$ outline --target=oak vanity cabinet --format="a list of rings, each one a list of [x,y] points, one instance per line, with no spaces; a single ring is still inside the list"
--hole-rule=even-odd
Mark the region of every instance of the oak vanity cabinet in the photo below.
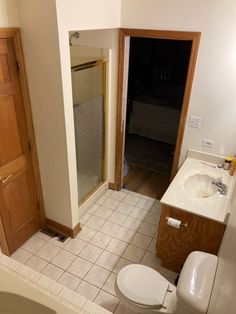
[[[226,227],[224,224],[180,210],[169,206],[163,205],[159,226],[157,241],[157,256],[163,260],[163,266],[174,271],[179,272],[187,257],[192,251],[202,251],[214,254],[217,254]],[[171,217],[181,221],[182,223],[179,229],[177,229],[167,224],[168,217]]]

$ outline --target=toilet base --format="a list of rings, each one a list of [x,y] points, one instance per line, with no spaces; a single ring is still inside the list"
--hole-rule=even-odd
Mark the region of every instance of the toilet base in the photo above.
[[[120,313],[125,314],[146,314],[147,312],[141,310],[143,309],[132,310],[124,305],[120,303],[121,308],[122,306],[122,312]],[[154,310],[152,311],[149,310],[148,313],[152,314],[153,313],[157,314],[161,312],[159,312]]]
[[[133,311],[129,309],[124,306],[123,309],[124,307],[123,314],[141,314],[143,313],[138,313]]]
[[[122,308],[121,313],[124,314],[146,314],[142,312],[139,312],[132,310],[128,308],[124,305],[120,303],[120,305]]]

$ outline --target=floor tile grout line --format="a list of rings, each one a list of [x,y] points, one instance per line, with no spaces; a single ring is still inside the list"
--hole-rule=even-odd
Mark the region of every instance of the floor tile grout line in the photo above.
[[[35,254],[33,254],[31,255],[33,256],[28,260],[32,259],[32,257],[36,257],[36,258],[41,259],[46,262],[48,263],[39,271],[37,272],[41,273],[41,270],[45,268],[50,262],[40,257]],[[24,265],[36,271],[38,271],[33,268],[25,264],[28,262],[24,263]],[[35,253],[37,253],[36,251]]]
[[[61,278],[66,271],[67,270],[63,270],[63,272],[56,281],[57,282],[59,283],[60,278]]]
[[[76,275],[72,275],[79,279],[81,279],[81,281],[76,285],[75,289],[72,290],[76,292],[77,292],[77,290],[79,286],[83,281],[84,280],[80,278],[75,276]]]
[[[111,274],[115,274],[112,272],[111,272],[102,286],[103,287],[99,287],[94,284],[93,284],[89,282],[85,280],[87,279],[83,279],[79,284],[76,290],[78,289],[80,285],[83,281],[90,285],[91,285],[99,289],[99,290],[94,298],[92,302],[94,302],[97,297],[101,291],[103,291],[111,295],[112,296],[117,298],[117,296],[115,296],[111,293],[105,290],[103,290],[103,288],[108,279]]]
[[[68,265],[66,269],[65,269],[59,266],[52,263],[50,262],[52,261],[54,257],[53,257],[51,261],[49,261],[49,262],[41,257],[38,256],[34,254],[32,255],[43,260],[47,262],[47,265],[45,265],[41,271],[39,271],[40,274],[41,272],[48,264],[50,264],[57,267],[65,272],[67,271],[67,270],[78,256],[69,252],[70,253],[75,256],[75,258],[69,265],[69,267]],[[55,256],[59,254],[63,249],[61,249]],[[32,268],[28,266],[29,268],[34,269]],[[74,276],[78,278],[80,277]],[[67,252],[69,251],[64,250]]]
[[[70,272],[69,269],[68,272],[71,274],[81,279],[84,280],[84,279],[88,273],[92,268],[94,264],[95,264],[90,262],[93,265],[89,268],[89,270],[86,272],[86,274],[83,276],[83,278],[80,277],[73,274],[73,273]],[[85,261],[88,261],[84,259]],[[83,259],[83,258],[82,258]]]
[[[99,247],[94,244],[91,245],[97,246],[96,247],[101,249],[102,251],[94,262],[90,260],[85,258],[86,257],[81,257],[80,254],[85,248],[85,247],[77,254],[70,252],[72,251],[67,251],[65,248],[64,250],[70,253],[75,256],[75,258],[79,257],[88,262],[96,264],[96,262],[98,259],[102,254],[105,251],[114,255],[121,257],[123,253],[120,255],[114,253],[106,250],[106,247],[104,248]],[[130,244],[138,248],[140,248],[140,247],[137,246],[131,243],[133,236],[129,242],[127,242],[120,240],[121,241],[128,244],[128,245]],[[56,266],[61,269],[64,270],[66,270],[57,265],[52,263],[51,262],[54,258],[53,256],[52,260],[49,263]],[[108,247],[108,245],[114,237],[113,236],[107,245]],[[67,266],[66,271],[69,267],[73,262],[73,260],[68,267]],[[90,244],[90,242],[86,243],[89,244]],[[146,249],[141,248],[144,250]],[[56,253],[58,254],[61,252]],[[103,268],[102,265],[101,267]],[[98,266],[100,266],[99,264]],[[106,269],[105,267],[104,269]]]
[[[138,232],[142,234],[144,233],[139,232],[139,228],[138,230],[135,230],[135,233],[131,240],[127,243],[130,243],[132,241],[136,233]],[[149,238],[153,238],[151,236],[144,234],[145,235],[151,237]],[[144,222],[145,218],[141,221]],[[90,241],[96,236],[94,235],[92,239]],[[150,211],[150,210],[151,209],[147,210]],[[126,220],[128,218],[127,216]],[[108,220],[107,218],[106,222]],[[110,239],[109,243],[111,241]],[[105,246],[104,250],[106,248]],[[130,229],[129,227],[128,229]],[[141,220],[141,219],[140,218],[140,220]],[[147,221],[147,223],[148,223],[148,222]],[[105,223],[104,222],[104,224],[105,224]],[[154,225],[154,224],[153,223],[153,225]],[[120,227],[120,229],[121,229],[121,228]],[[132,228],[132,230],[133,230],[133,229]],[[105,234],[105,233],[104,232],[104,234]],[[108,245],[108,244],[107,243],[107,245]]]
[[[111,272],[104,283],[101,289],[102,289],[108,280],[108,279],[112,273],[113,275],[114,273],[112,271]]]
[[[118,207],[121,201],[119,201],[119,204],[114,208],[109,207],[105,205],[103,206],[105,206],[111,209],[115,210],[116,207]],[[105,200],[109,198],[109,196],[102,202],[103,203],[98,205],[103,205],[104,204]]]
[[[82,279],[82,280],[79,284],[76,290],[77,290],[82,282],[86,282],[86,283],[95,287],[98,289],[99,289],[99,290],[96,295],[94,299],[95,301],[95,299],[99,293],[102,288],[99,287],[94,284],[91,283],[84,279]]]
[[[136,231],[134,235],[128,243],[128,245],[130,244],[138,248],[141,248],[132,243],[132,241],[135,235],[138,231]],[[146,249],[142,248],[141,249],[145,250],[145,254],[147,252],[149,245]],[[152,239],[154,238],[154,236],[152,237],[148,236]],[[103,248],[103,251],[107,249],[105,248],[107,247]],[[109,244],[112,239],[111,239],[107,245],[106,246]],[[113,253],[111,253],[115,255],[117,254]],[[151,243],[152,240],[149,242]],[[124,251],[122,254],[123,256]],[[97,259],[95,262],[96,264]],[[114,237],[115,236],[111,237],[114,238]],[[100,256],[102,254],[101,252]],[[119,256],[121,255],[116,255]],[[142,232],[141,234],[143,234]],[[95,235],[94,236],[95,238]]]
[[[107,293],[113,297],[115,296],[111,293],[105,290],[104,291],[101,287],[101,290]],[[116,295],[115,297],[118,299]]]
[[[139,248],[141,247],[139,247],[132,243],[132,241],[134,237],[137,232],[139,232],[139,229],[134,230],[135,229],[127,228],[134,231],[135,233],[134,235],[129,242],[127,242],[123,241],[123,242],[134,245],[134,246]],[[104,248],[98,247],[103,250],[102,251],[100,255],[98,257],[102,254],[103,251],[107,251],[106,248],[113,238],[116,238],[114,236],[108,235],[112,237],[111,238],[110,240],[106,245]],[[119,205],[121,202],[120,200],[120,202],[110,215],[106,218],[104,223],[107,221],[109,221],[109,218]],[[46,260],[48,264],[42,269],[44,269],[49,263],[53,265],[55,265],[50,262],[52,261],[54,257],[50,260],[51,261]],[[134,206],[133,210],[128,214],[126,220],[129,216],[134,217],[130,215],[134,210],[136,206]],[[91,241],[95,236],[95,234],[90,241],[83,241],[87,244],[91,242]],[[45,240],[46,243],[39,249],[40,250],[45,244],[51,240],[49,238],[47,241]],[[145,221],[145,216],[143,219],[137,218],[143,222]],[[120,255],[110,252],[111,253],[120,257],[122,256],[122,254]],[[76,254],[72,253],[74,254],[72,255],[79,256],[80,253]],[[121,226],[123,226],[120,224],[115,223],[117,222],[111,222]],[[65,248],[61,247],[59,248],[64,250],[67,251]],[[141,248],[143,249],[147,252],[148,248],[147,249]],[[99,230],[95,230],[94,228],[95,232],[99,232]],[[148,236],[153,239],[154,237],[154,236],[152,237]],[[59,251],[55,256],[60,253]],[[34,255],[40,258],[40,257],[34,254],[33,255]],[[61,269],[64,271],[66,271],[65,270],[59,267]],[[67,252],[71,253],[73,252],[69,251]],[[148,209],[148,213],[150,210],[151,209]],[[95,216],[97,215],[93,214],[91,214]],[[117,239],[121,241],[123,240]],[[30,253],[32,254],[32,252],[28,252]],[[93,245],[97,246],[94,244],[93,244]],[[107,198],[109,197],[108,195]],[[123,212],[122,214],[124,214]],[[136,218],[135,216],[134,218]],[[149,223],[148,221],[147,223]],[[105,232],[104,234],[106,234]],[[143,234],[142,232],[141,234]],[[35,253],[37,253],[36,251]],[[55,266],[57,266],[56,264]]]
[[[31,251],[31,255],[32,254],[36,257],[43,259],[44,261],[51,262],[45,259],[40,256],[37,255],[38,252],[49,243],[50,240],[48,241],[42,246],[41,246],[39,250],[33,253]],[[52,246],[54,245],[52,244],[51,244]]]
[[[48,262],[47,263],[40,271],[38,271],[41,275],[42,273],[42,271],[50,264],[54,266],[56,265],[54,265],[49,261],[46,260],[41,257],[38,256],[34,254],[33,256],[43,260],[44,261]],[[34,270],[33,268],[28,266],[30,268]],[[59,266],[58,269],[59,267],[62,271],[63,269],[62,270]],[[26,263],[25,265],[27,266]]]
[[[121,252],[123,253],[119,253],[110,252],[107,248],[112,240],[115,239],[122,242],[126,245],[126,248],[130,245],[143,251],[143,254],[139,262],[141,265],[147,253],[155,256],[155,253],[149,249],[152,244],[152,242],[156,237],[158,230],[158,224],[153,224],[145,220],[148,214],[152,212],[150,207],[149,209],[141,208],[135,205],[129,213],[119,212],[117,209],[120,204],[123,200],[116,200],[119,201],[114,209],[111,209],[110,215],[105,218],[100,217],[95,215],[97,213],[91,213],[89,219],[93,216],[98,217],[103,219],[104,221],[99,230],[92,227],[86,225],[86,223],[83,225],[94,231],[94,235],[88,240],[77,238],[86,244],[77,254],[64,248],[66,243],[61,246],[57,246],[54,242],[49,244],[59,247],[59,252],[48,261],[41,257],[36,254],[52,239],[47,239],[47,240],[40,238],[45,242],[37,251],[33,253],[22,247],[22,249],[31,254],[30,258],[23,263],[25,264],[34,256],[43,260],[47,263],[41,270],[39,273],[42,277],[42,272],[49,264],[58,268],[62,271],[61,275],[55,280],[50,277],[49,278],[54,281],[59,283],[60,278],[67,272],[76,278],[80,280],[77,284],[74,289],[68,288],[79,294],[79,291],[76,291],[79,287],[83,281],[97,288],[98,291],[94,298],[94,301],[102,290],[112,296],[115,296],[109,291],[103,289],[108,280],[111,275],[118,276],[114,271],[121,259],[125,260],[131,263],[134,262],[123,256],[126,249]],[[114,219],[114,221],[108,220],[113,214],[114,212],[118,212],[122,215],[126,215],[125,221],[130,217],[140,220],[140,225],[134,229],[125,226],[127,230],[131,230],[133,234],[129,241],[124,241],[123,239],[117,238],[114,233],[107,233],[100,231],[101,227],[107,222],[115,224],[119,226],[118,230],[121,230],[125,223],[117,223]],[[100,288],[92,283],[86,281],[85,279],[87,275],[94,265],[100,267],[109,272],[109,274],[104,282]],[[68,269],[77,257],[90,263],[91,263],[91,267],[89,269],[82,278],[71,273]],[[64,251],[73,255],[74,257],[73,261],[70,262],[66,269],[62,268],[57,265],[52,263],[53,259],[59,254]],[[95,263],[104,252],[114,255],[118,258],[116,263],[109,269]],[[92,245],[100,249],[101,251],[97,257],[92,263],[90,260],[80,256],[82,252],[88,245]],[[91,242],[96,236],[96,234],[99,232],[110,237],[110,240],[104,245],[100,247],[95,244]],[[137,233],[145,237],[146,236],[151,239],[147,247],[141,247],[132,242],[134,238]],[[155,225],[155,232],[153,235],[144,233],[139,230],[141,225],[144,221],[149,225]],[[136,209],[143,209],[146,213],[143,218],[132,216]],[[114,310],[115,311],[119,303],[118,303]],[[161,268],[161,264],[160,266],[157,268]]]
[[[84,280],[84,279],[93,266],[95,265],[107,271],[113,272],[111,271],[113,270],[110,270],[97,264],[96,263],[97,259],[95,262],[92,262],[82,257],[78,256],[79,258],[91,263],[92,265],[91,267],[84,276],[83,278],[79,277],[75,275],[69,271],[68,272],[73,275],[83,280]],[[113,269],[114,269],[116,265],[115,265]],[[70,266],[68,266],[67,271],[69,267]],[[103,252],[99,255],[100,256]],[[99,258],[98,256],[97,260]]]
[[[33,252],[28,249],[24,247],[24,249],[22,246],[23,249],[32,254],[35,255],[35,253],[36,253],[39,251]],[[46,244],[46,243],[45,242],[45,244]],[[43,246],[44,246],[44,245],[43,244]]]
[[[64,269],[61,267],[52,263],[51,264],[63,270],[64,270],[64,271],[60,277],[59,276],[58,281],[59,279],[67,270],[72,264],[75,260],[77,257],[76,255],[70,252],[69,253],[71,254],[75,256],[75,257],[66,268],[67,269]],[[59,253],[58,251],[58,255],[61,251],[62,253],[63,247]],[[67,252],[69,251],[63,250]]]
[[[45,269],[47,265],[48,266],[50,263],[49,261],[39,272],[42,274],[43,269]]]
[[[123,214],[127,216],[127,217],[123,223],[125,223],[125,222],[129,216],[143,221],[144,222],[146,222],[153,225],[157,225],[155,224],[153,224],[147,221],[145,221],[147,215],[142,219],[137,217],[131,216],[131,214],[134,210],[136,206],[134,206],[133,210],[128,214],[126,214],[122,212],[121,214]],[[108,220],[109,218],[112,214],[112,213],[106,218],[102,217],[104,218],[98,216],[97,217],[95,213],[90,215],[92,216],[96,216],[96,217],[104,219],[106,221],[110,221]],[[147,214],[149,213],[151,208],[150,208],[148,209],[147,210]],[[113,212],[118,210],[114,209]],[[118,207],[117,205],[116,209]],[[100,229],[102,227],[101,225]],[[139,208],[142,209],[144,208]],[[146,211],[145,208],[144,210]],[[86,223],[85,224],[86,226]]]
[[[114,314],[117,308],[120,303],[120,300],[113,311]],[[119,300],[119,299],[118,298],[118,300]]]

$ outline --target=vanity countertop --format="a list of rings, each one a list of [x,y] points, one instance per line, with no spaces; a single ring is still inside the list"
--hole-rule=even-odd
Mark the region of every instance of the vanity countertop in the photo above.
[[[168,188],[161,200],[161,203],[198,215],[220,222],[225,222],[227,214],[230,212],[229,206],[235,179],[235,176],[230,176],[228,171],[221,168],[218,168],[216,163],[209,162],[190,157],[187,157],[182,166]],[[221,195],[216,186],[211,183],[214,178],[216,180],[221,178],[223,183],[227,185],[228,190],[226,195]],[[194,195],[195,189],[204,189],[207,191],[205,196]]]

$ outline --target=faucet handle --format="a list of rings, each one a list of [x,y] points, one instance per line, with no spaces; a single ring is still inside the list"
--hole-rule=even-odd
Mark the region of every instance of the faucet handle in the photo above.
[[[211,181],[213,185],[214,184],[217,185],[221,185],[223,184],[222,180],[222,177],[218,177],[220,178],[216,178]]]

